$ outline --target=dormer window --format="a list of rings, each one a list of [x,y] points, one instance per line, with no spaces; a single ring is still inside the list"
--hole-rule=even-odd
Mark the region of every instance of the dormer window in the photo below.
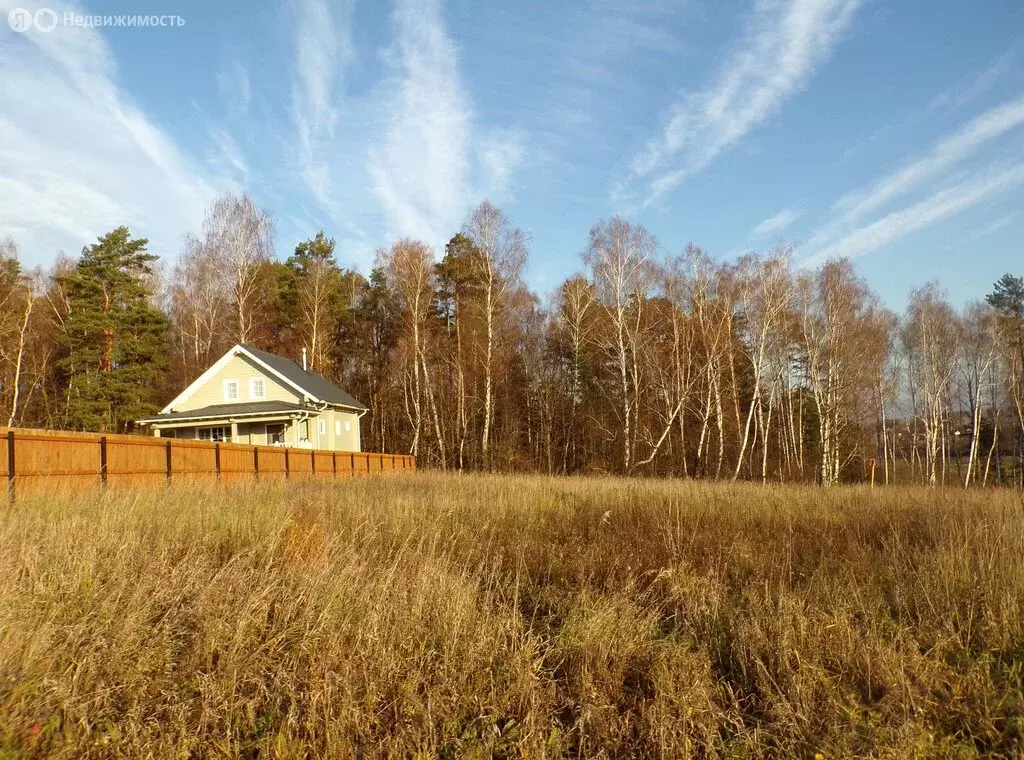
[[[249,393],[252,400],[264,399],[266,396],[266,391],[265,380],[262,378],[250,378],[250,384]]]
[[[239,400],[239,384],[237,380],[225,380],[223,384],[223,397],[225,402],[234,402]]]

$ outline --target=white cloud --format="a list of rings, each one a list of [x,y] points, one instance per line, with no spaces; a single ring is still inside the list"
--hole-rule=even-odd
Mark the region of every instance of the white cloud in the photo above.
[[[786,2],[758,0],[751,20],[740,44],[728,55],[709,88],[685,95],[672,109],[663,130],[631,162],[631,179],[647,181],[645,193],[648,203],[671,191],[688,177],[703,170],[719,155],[733,146],[752,130],[777,113],[785,102],[804,89],[815,72],[830,56],[863,0],[790,0]]]
[[[832,244],[812,252],[802,263],[806,266],[813,266],[831,258],[860,256],[869,253],[926,227],[954,216],[992,197],[1024,183],[1024,163],[966,180],[941,191],[914,205],[891,213],[872,223],[851,232]]]
[[[493,195],[495,200],[512,197],[512,182],[515,171],[522,163],[525,157],[524,136],[519,130],[505,130],[495,130],[481,138],[477,150],[481,174],[481,181],[488,195]]]
[[[384,125],[380,139],[370,147],[369,161],[373,192],[383,207],[389,237],[414,236],[440,247],[457,228],[471,205],[489,194],[509,194],[512,175],[524,158],[521,135],[515,131],[499,130],[477,134],[472,101],[460,79],[456,49],[444,26],[440,4],[437,0],[397,0],[392,19],[396,42],[387,57],[395,71],[385,86]]]
[[[309,190],[323,207],[334,212],[329,150],[335,134],[340,96],[338,92],[355,57],[351,34],[352,3],[348,0],[333,5],[326,0],[304,0],[297,4],[298,21],[295,32],[296,50],[296,78],[292,93],[292,116],[297,132],[299,160],[303,178]]]
[[[646,51],[662,53],[678,53],[683,47],[681,41],[671,30],[671,22],[685,12],[679,0],[650,0],[624,3],[619,0],[593,0],[587,3],[567,6],[568,18],[559,18],[562,27],[552,39],[563,54],[560,64],[577,80],[569,91],[573,96],[587,100],[596,95],[593,85],[619,87],[624,85],[623,66]]]
[[[0,118],[0,229],[17,232],[24,257],[31,263],[43,263],[61,248],[73,253],[117,225],[128,224],[136,235],[150,237],[152,251],[165,256],[177,251],[182,233],[200,226],[204,206],[225,183],[190,159],[117,88],[114,60],[97,30],[60,25],[46,34],[35,29],[6,39],[0,49],[0,101],[5,115]],[[0,0],[0,18],[4,18],[15,5],[35,10],[43,5],[25,0]],[[59,2],[46,2],[61,18],[66,11],[81,13],[80,7]]]
[[[393,16],[396,35],[397,77],[386,112],[386,125],[382,143],[371,147],[370,161],[374,192],[383,205],[390,235],[420,235],[436,246],[458,222],[465,211],[470,169],[469,155],[470,133],[469,101],[460,81],[455,48],[444,28],[439,4],[431,0],[398,0]]]
[[[866,190],[845,196],[834,205],[834,209],[842,212],[841,222],[854,222],[879,209],[888,203],[936,177],[944,171],[974,154],[987,143],[1024,124],[1024,96],[984,112],[955,133],[938,142],[926,156],[905,166],[883,178]]]
[[[780,233],[789,227],[803,215],[803,209],[788,208],[782,210],[776,214],[762,221],[752,229],[748,236],[748,240],[758,240],[771,237]]]
[[[968,239],[972,241],[980,239],[996,233],[1012,224],[1018,216],[1014,213],[1008,213],[997,218],[983,227],[975,231]]]
[[[928,106],[929,111],[943,111],[948,112],[959,108],[987,94],[996,84],[1001,77],[1014,68],[1020,41],[1017,40],[987,68],[976,76],[968,83],[962,84],[938,95]]]
[[[252,99],[251,85],[247,69],[238,59],[233,60],[218,73],[217,78],[218,88],[230,111],[241,117],[247,117]]]
[[[214,152],[210,163],[222,169],[226,175],[234,176],[243,186],[250,176],[250,171],[240,148],[232,136],[221,128],[211,127],[208,132],[214,147]]]

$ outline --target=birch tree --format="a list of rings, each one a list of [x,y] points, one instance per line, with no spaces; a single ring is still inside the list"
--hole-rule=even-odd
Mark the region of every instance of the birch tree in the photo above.
[[[949,414],[949,394],[959,342],[959,326],[954,312],[935,282],[911,291],[903,331],[903,343],[907,350],[908,370],[919,391],[921,402],[914,415],[921,420],[925,436],[925,477],[929,485],[934,486],[944,481],[945,469],[946,426]]]
[[[258,207],[246,193],[239,196],[227,194],[215,200],[210,207],[203,225],[205,239],[204,243],[229,281],[233,322],[232,326],[234,341],[245,344],[252,335],[262,297],[260,277],[261,267],[273,257],[273,242],[275,227],[272,214]]]
[[[196,377],[209,366],[226,347],[231,294],[231,284],[225,268],[214,251],[199,237],[190,234],[186,239],[186,246],[173,271],[171,286],[171,313],[175,337],[189,379]]]
[[[429,423],[428,412],[432,416],[442,469],[447,466],[443,436],[427,360],[428,325],[433,299],[434,253],[427,244],[417,241],[404,239],[394,244],[381,258],[380,263],[388,274],[393,286],[400,295],[405,313],[407,349],[409,353],[407,377],[411,386],[407,393],[407,415],[412,427],[411,455],[419,454],[422,430],[425,423]]]
[[[797,285],[797,313],[799,318],[807,385],[814,401],[818,419],[819,479],[823,485],[838,484],[844,463],[853,455],[852,448],[844,445],[849,433],[861,423],[861,394],[870,393],[874,378],[865,364],[860,336],[869,330],[876,319],[877,301],[863,281],[858,278],[848,260],[832,260],[815,273],[801,275]]]
[[[583,377],[584,355],[592,336],[595,299],[592,286],[581,275],[568,279],[562,286],[557,297],[557,315],[565,337],[569,354],[568,385],[569,409],[562,461],[562,472],[569,472],[570,455],[575,465],[578,461],[579,437],[578,418],[583,401]]]
[[[691,244],[684,251],[684,281],[689,285],[689,308],[695,322],[695,330],[700,337],[699,348],[701,357],[698,372],[703,384],[703,403],[700,408],[701,427],[694,456],[694,475],[706,474],[706,452],[710,452],[713,418],[717,435],[717,452],[714,477],[719,478],[723,469],[725,441],[723,392],[722,387],[728,362],[724,357],[731,349],[731,301],[728,288],[721,288],[722,272],[702,249]]]
[[[0,372],[2,399],[6,409],[7,427],[11,427],[18,418],[30,325],[36,299],[35,290],[31,278],[25,275],[18,258],[18,249],[12,238],[0,243]]]
[[[741,434],[740,446],[732,479],[737,480],[741,472],[750,437],[751,425],[756,412],[759,416],[762,442],[766,457],[768,428],[763,417],[764,411],[763,388],[766,383],[771,385],[768,413],[769,419],[774,406],[777,378],[768,371],[770,358],[775,354],[784,338],[784,318],[790,302],[791,285],[788,267],[790,250],[779,248],[768,258],[746,257],[740,262],[741,300],[746,345],[754,379],[752,395]],[[766,480],[766,458],[762,458],[762,480]]]
[[[993,308],[979,302],[969,304],[960,320],[961,345],[958,360],[958,369],[968,405],[970,420],[968,460],[963,485],[967,489],[978,476],[980,450],[980,434],[982,425],[984,391],[992,369],[998,360],[1000,347],[999,342],[997,316]]]
[[[454,378],[455,412],[453,453],[453,465],[460,470],[466,468],[470,420],[468,392],[470,370],[467,355],[472,338],[467,323],[467,316],[476,297],[473,272],[474,243],[462,233],[458,233],[446,244],[445,257],[437,264],[438,298],[444,311],[445,323],[449,338],[454,344],[454,351],[449,353],[447,360]]]
[[[527,244],[525,232],[514,226],[500,209],[485,200],[472,213],[462,232],[474,243],[470,262],[480,289],[480,303],[484,324],[484,354],[483,359],[484,381],[481,444],[482,465],[487,469],[490,465],[489,451],[494,405],[494,358],[497,323],[509,295],[518,285],[527,257]]]
[[[607,317],[609,328],[601,339],[602,347],[615,367],[618,383],[619,417],[622,428],[622,470],[628,473],[632,467],[636,427],[636,378],[635,365],[638,331],[631,328],[639,322],[642,303],[654,281],[652,258],[657,248],[657,240],[641,226],[635,226],[620,217],[614,217],[606,222],[599,223],[591,229],[589,244],[584,257],[591,268],[599,301]]]
[[[335,259],[335,241],[327,237],[322,229],[313,238],[299,243],[286,264],[293,269],[297,282],[297,291],[294,296],[297,302],[298,330],[303,346],[308,352],[310,370],[325,373],[340,306],[342,276]]]

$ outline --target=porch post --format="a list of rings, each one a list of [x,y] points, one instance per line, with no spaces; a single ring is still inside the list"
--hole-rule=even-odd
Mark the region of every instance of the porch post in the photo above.
[[[238,443],[238,425],[236,421],[232,420],[230,423],[231,429],[230,436],[231,434],[231,443]]]

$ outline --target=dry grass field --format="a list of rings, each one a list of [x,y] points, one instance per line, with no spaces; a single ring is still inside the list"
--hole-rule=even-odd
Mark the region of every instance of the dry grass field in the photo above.
[[[352,481],[28,499],[4,510],[0,519],[0,757],[752,757],[1021,757],[1024,750],[1024,506],[1019,493],[738,486],[602,479],[420,475]]]

